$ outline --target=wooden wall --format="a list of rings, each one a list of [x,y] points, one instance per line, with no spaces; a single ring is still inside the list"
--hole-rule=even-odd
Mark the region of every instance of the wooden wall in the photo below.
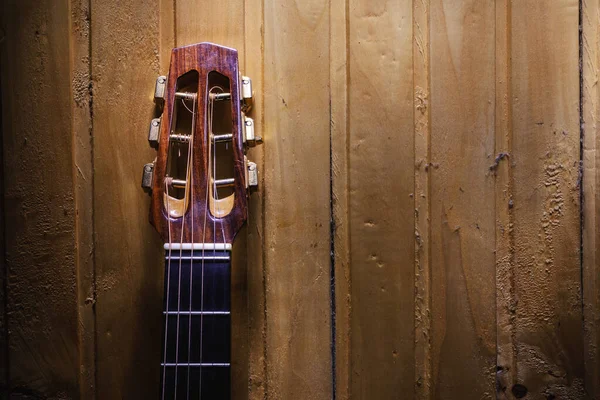
[[[249,151],[260,170],[260,189],[251,196],[251,217],[235,248],[234,297],[238,317],[235,329],[236,399],[600,399],[600,270],[596,256],[600,243],[600,156],[595,152],[600,143],[600,0],[377,0],[258,0],[205,2],[186,0],[5,0],[1,8],[2,169],[0,247],[4,254],[0,277],[0,385],[7,398],[98,399],[154,399],[158,389],[162,284],[161,243],[148,222],[149,199],[139,187],[142,165],[155,157],[146,142],[148,122],[158,112],[151,101],[155,76],[167,71],[170,48],[207,40],[239,49],[243,72],[253,78],[257,101],[252,115],[265,144]]]

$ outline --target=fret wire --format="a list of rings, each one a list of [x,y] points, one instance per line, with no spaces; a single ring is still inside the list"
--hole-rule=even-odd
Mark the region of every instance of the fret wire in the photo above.
[[[161,366],[168,367],[182,367],[180,366],[189,367],[229,367],[232,365],[229,363],[161,363]]]
[[[166,311],[162,313],[164,314],[173,315],[193,315],[191,316],[200,315],[230,315],[230,311],[176,311]]]
[[[184,256],[180,257],[171,257],[171,259],[177,261],[181,260],[185,261],[204,260],[209,261],[213,260],[218,261],[229,261],[231,257],[227,256],[214,256],[208,257],[196,256],[190,257],[192,256]],[[165,259],[169,259],[166,256]]]

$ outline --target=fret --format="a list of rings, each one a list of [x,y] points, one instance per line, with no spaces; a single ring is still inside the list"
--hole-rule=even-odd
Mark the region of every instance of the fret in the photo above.
[[[166,311],[162,313],[164,314],[173,315],[190,315],[194,316],[199,315],[230,315],[230,312],[226,311],[172,311],[166,312]]]
[[[203,257],[200,255],[195,255],[191,256],[189,255],[187,256],[171,256],[170,259],[174,261],[183,260],[189,261],[190,260],[197,260],[218,261],[229,261],[231,257],[225,256],[219,256]],[[165,260],[169,260],[169,255],[165,256]]]
[[[230,363],[161,363],[161,366],[172,367],[182,367],[180,366],[187,367],[230,367]]]

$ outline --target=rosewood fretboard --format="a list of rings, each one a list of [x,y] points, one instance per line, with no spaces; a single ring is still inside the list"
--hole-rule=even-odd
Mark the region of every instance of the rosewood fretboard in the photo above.
[[[166,255],[165,295],[164,314],[166,327],[165,331],[166,361],[164,347],[161,356],[161,399],[190,399],[223,400],[230,399],[231,363],[230,351],[231,347],[230,285],[231,265],[229,251],[198,250],[190,251],[171,250],[170,261],[168,249]]]

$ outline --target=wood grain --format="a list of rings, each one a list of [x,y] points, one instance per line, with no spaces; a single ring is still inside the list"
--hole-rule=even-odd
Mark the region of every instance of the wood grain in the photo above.
[[[252,400],[262,400],[266,398],[268,393],[266,345],[266,295],[267,285],[265,277],[265,243],[264,218],[265,182],[264,175],[265,167],[264,146],[257,146],[248,150],[248,158],[257,163],[259,174],[259,184],[257,190],[251,192],[248,206],[247,237],[247,295],[248,317],[248,398]],[[264,101],[264,78],[263,74],[264,52],[264,5],[262,0],[247,0],[244,5],[244,54],[239,63],[245,74],[252,78],[254,91],[254,103],[250,114],[254,119],[255,129],[258,134],[265,138]]]
[[[495,158],[494,163],[496,180],[495,185],[495,201],[496,223],[495,231],[496,249],[496,324],[497,328],[496,371],[496,398],[502,400],[512,398],[512,388],[515,384],[513,372],[515,368],[514,323],[515,290],[514,277],[515,270],[514,253],[515,244],[514,225],[514,206],[513,191],[514,181],[511,157],[513,150],[512,108],[511,77],[511,4],[510,0],[496,1],[496,44],[496,58],[495,129]]]
[[[349,217],[351,289],[351,338],[352,398],[368,399],[376,392],[379,399],[396,399],[399,393],[413,393],[415,376],[414,329],[414,165],[413,68],[412,1],[377,3],[357,0],[349,3],[349,108],[348,112],[349,122]]]
[[[431,57],[430,25],[431,5],[430,0],[413,2],[413,104],[414,126],[414,190],[413,194],[415,211],[414,218],[415,228],[414,232],[415,284],[414,326],[415,332],[415,360],[414,399],[424,400],[431,398],[432,381],[431,330],[432,316],[431,311],[432,289],[431,236],[431,183],[429,167],[431,163],[431,111],[430,102],[431,84],[430,79]]]
[[[433,0],[431,4],[431,54],[436,54],[431,63],[431,163],[420,167],[429,170],[431,182],[431,315],[432,398],[443,399],[446,393],[451,393],[458,398],[491,398],[495,391],[494,377],[496,338],[495,321],[495,274],[494,239],[495,235],[494,202],[494,111],[495,82],[493,73],[495,61],[494,4],[489,2]]]
[[[513,175],[515,265],[514,272],[514,339],[516,370],[511,371],[515,384],[510,389],[513,396],[520,399],[525,391],[532,399],[547,396],[568,399],[584,398],[583,343],[581,295],[580,232],[579,119],[578,2],[573,0],[559,1],[521,1],[512,3],[511,18],[511,83],[512,153],[510,157]]]
[[[0,259],[0,360],[0,393],[6,397],[10,380],[9,375],[9,348],[8,311],[6,305],[8,298],[7,286],[8,282],[8,270],[4,255],[6,254],[5,245],[5,224],[4,219],[6,214],[4,201],[5,197],[4,193],[5,165],[4,161],[3,140],[5,136],[6,126],[3,120],[4,108],[2,104],[6,104],[9,100],[2,89],[2,79],[4,79],[4,73],[0,71],[0,133],[2,138],[0,141],[0,253],[2,256]],[[4,40],[0,44],[0,59],[2,63],[5,61],[5,51]],[[0,20],[3,25],[5,18],[4,16],[5,12],[4,7],[0,7]]]
[[[77,282],[75,251],[75,206],[74,201],[71,120],[72,116],[69,56],[69,1],[8,1],[3,3],[3,29],[2,50],[4,185],[5,216],[4,220],[6,265],[8,269],[8,315],[10,371],[10,389],[15,396],[21,393],[52,397],[78,397],[78,343]]]
[[[75,223],[76,245],[75,256],[77,276],[77,289],[79,357],[79,398],[93,400],[96,396],[95,312],[94,308],[96,299],[94,254],[93,219],[94,206],[93,199],[93,170],[92,110],[90,43],[90,5],[88,0],[71,0],[69,13],[71,30],[70,56],[71,68],[71,97],[73,141],[72,145],[74,197],[75,201]]]
[[[348,91],[349,64],[348,33],[348,0],[332,0],[330,7],[330,41],[330,105],[331,109],[330,124],[331,157],[330,161],[331,169],[332,241],[334,254],[331,278],[335,293],[332,304],[332,313],[335,318],[334,334],[335,346],[334,352],[335,370],[335,398],[341,400],[351,399],[352,374],[351,369],[351,318],[352,314],[351,301],[351,282],[349,204],[349,192],[348,187],[350,155],[348,149],[349,138]]]
[[[11,387],[16,398],[38,397],[95,399],[154,398],[158,390],[163,267],[161,241],[148,222],[149,200],[139,188],[140,168],[156,155],[146,144],[147,123],[159,112],[152,103],[154,78],[167,72],[171,48],[206,40],[238,49],[241,70],[253,78],[256,95],[252,116],[265,144],[248,152],[259,165],[261,187],[250,196],[248,224],[235,241],[233,278],[234,337],[235,371],[234,397],[242,399],[330,399],[335,388],[336,399],[459,399],[472,398],[593,399],[600,396],[600,290],[596,255],[599,240],[598,95],[600,8],[599,0],[582,0],[582,110],[579,103],[579,3],[575,0],[474,1],[426,0],[375,3],[361,0],[205,2],[194,0],[93,0],[5,1],[1,7],[3,218],[7,287],[4,322],[9,338],[0,338],[10,360],[0,363],[0,385]],[[580,129],[584,129],[582,154],[579,147]]]
[[[600,226],[599,222],[600,208],[600,154],[598,150],[600,143],[599,126],[598,121],[600,117],[600,92],[598,86],[598,82],[600,71],[600,5],[598,1],[587,0],[582,2],[583,48],[579,49],[583,57],[582,61],[583,102],[582,106],[584,147],[582,156],[583,166],[583,237],[583,274],[584,338],[585,388],[587,396],[592,399],[600,397],[600,271],[598,253],[598,246],[600,246]]]
[[[329,148],[330,134],[329,85],[329,8],[326,2],[312,0],[300,2],[286,0],[275,3],[265,2],[264,17],[264,77],[265,197],[264,214],[265,222],[266,314],[268,399],[328,399],[332,397],[330,282],[330,172]]]
[[[140,188],[141,166],[154,158],[155,154],[146,141],[149,123],[155,112],[152,98],[155,80],[160,67],[158,1],[131,1],[127,2],[92,0],[91,30],[93,97],[94,168],[94,216],[97,301],[96,306],[97,338],[97,399],[155,398],[159,390],[159,368],[162,330],[163,266],[162,242],[148,221],[149,199]]]

